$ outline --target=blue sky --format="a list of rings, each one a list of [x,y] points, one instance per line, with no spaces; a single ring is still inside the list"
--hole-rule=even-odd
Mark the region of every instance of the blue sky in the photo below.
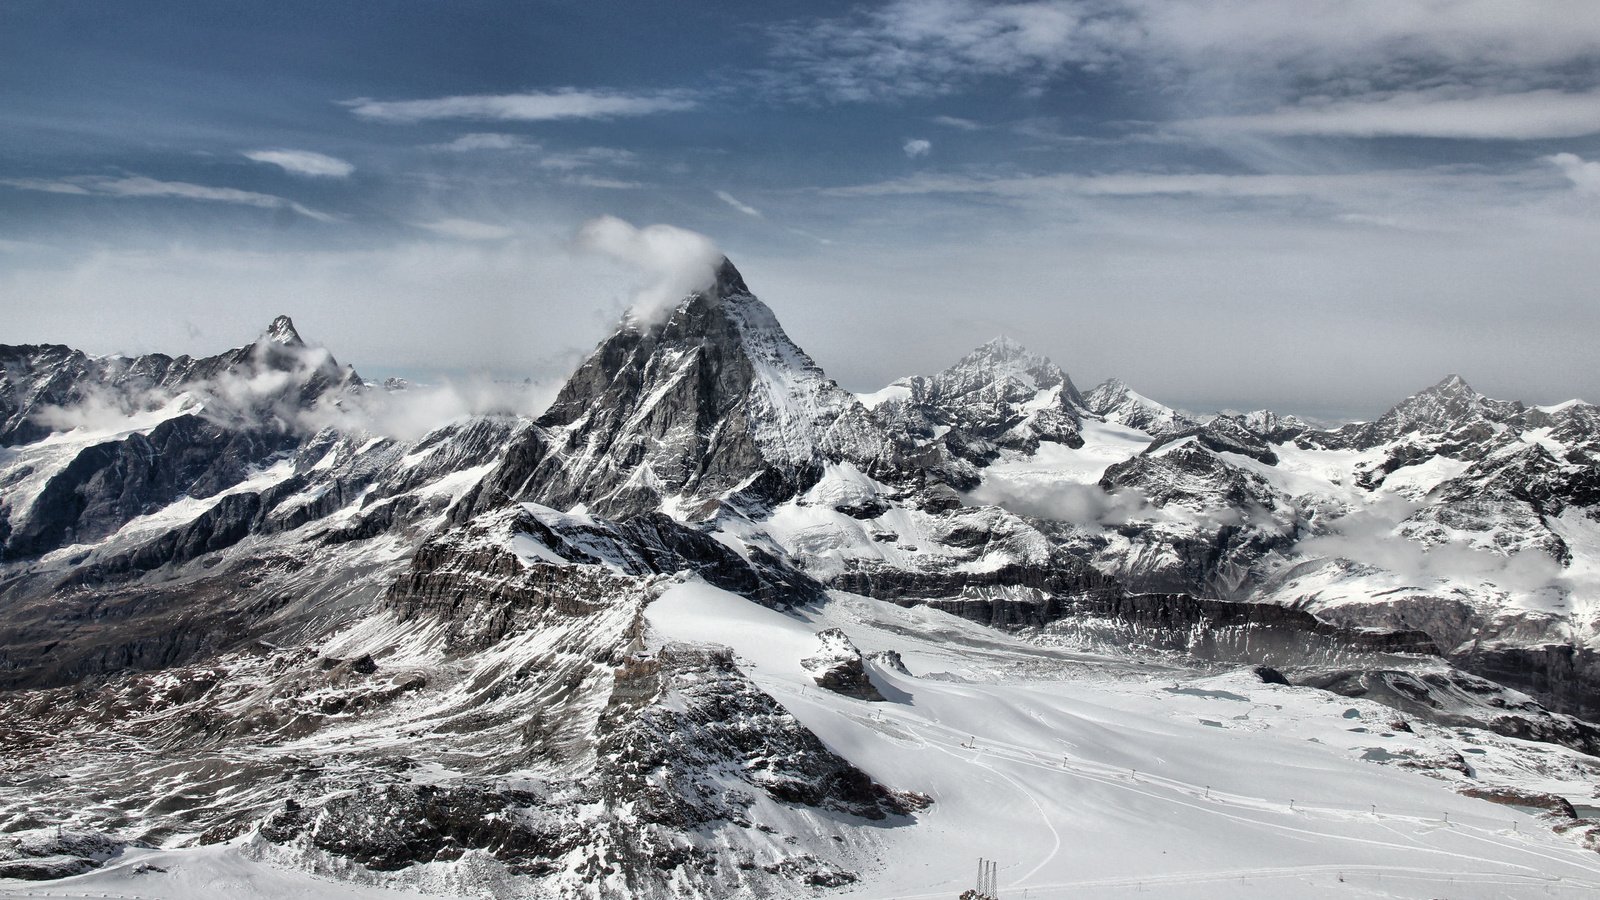
[[[1588,0],[1064,0],[1021,4],[933,0],[900,3],[54,2],[0,0],[0,342],[61,341],[95,352],[203,352],[243,342],[279,311],[368,374],[488,371],[507,377],[557,378],[603,335],[652,274],[582,250],[573,236],[597,215],[707,234],[831,374],[855,390],[941,367],[1000,332],[1053,356],[1085,387],[1115,374],[1154,397],[1194,408],[1271,406],[1314,413],[1367,415],[1453,371],[1492,394],[1543,402],[1600,394],[1593,352],[1600,330],[1600,17]]]

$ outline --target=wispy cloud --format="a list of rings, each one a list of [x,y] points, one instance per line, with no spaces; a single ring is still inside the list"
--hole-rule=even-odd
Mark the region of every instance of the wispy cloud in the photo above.
[[[689,92],[672,90],[634,93],[570,89],[556,91],[490,95],[466,95],[429,99],[388,101],[360,98],[343,102],[359,117],[388,123],[413,123],[432,120],[452,119],[519,121],[545,121],[571,119],[603,119],[640,116],[691,109],[698,103]]]
[[[569,170],[604,165],[621,166],[633,165],[637,161],[634,153],[624,149],[608,147],[587,147],[570,150],[549,152],[541,155],[537,163],[542,168],[561,170]]]
[[[1063,2],[985,3],[974,0],[903,0],[838,18],[789,23],[774,29],[774,54],[792,76],[791,88],[844,100],[867,100],[901,96],[927,96],[945,93],[976,78],[992,75],[1045,76],[1067,64],[1106,54],[1080,34],[1091,11],[1086,4]]]
[[[347,178],[355,169],[354,165],[342,159],[311,151],[287,149],[270,149],[244,152],[244,156],[254,161],[277,166],[287,172],[308,177]]]
[[[1032,198],[1046,195],[1121,196],[1201,195],[1219,197],[1285,197],[1347,193],[1387,189],[1402,184],[1432,183],[1454,177],[1438,173],[1396,172],[1338,175],[1298,175],[1131,172],[1094,175],[1058,174],[996,176],[928,173],[880,182],[824,189],[824,195],[850,197],[897,196],[944,194],[977,194],[1001,197]]]
[[[908,158],[915,159],[929,155],[932,149],[931,141],[919,138],[913,138],[905,141],[902,147],[903,151]]]
[[[561,149],[552,148],[518,135],[490,132],[464,134],[449,142],[428,145],[423,149],[452,153],[494,153],[517,154],[520,164],[530,163],[544,169],[566,171],[593,167],[637,165],[637,155],[629,150],[615,147],[595,146]]]
[[[944,115],[932,117],[929,121],[938,125],[963,131],[977,131],[986,128],[983,124],[970,119]]]
[[[1459,97],[1448,91],[1405,92],[1289,107],[1262,114],[1202,118],[1179,124],[1184,129],[1202,131],[1237,131],[1276,135],[1323,135],[1368,137],[1401,136],[1477,139],[1535,139],[1572,137],[1600,133],[1600,91],[1570,92],[1549,89],[1523,92]]]
[[[415,223],[417,227],[448,237],[466,240],[502,240],[514,235],[515,231],[509,227],[460,218],[446,218],[432,221]]]
[[[516,135],[501,133],[487,133],[480,132],[464,134],[447,143],[430,145],[427,149],[456,152],[501,151],[519,150],[524,151],[536,151],[540,149],[540,144]]]
[[[562,179],[563,183],[574,186],[608,190],[623,190],[638,189],[645,186],[643,182],[603,177],[586,174],[577,174],[568,176]]]
[[[114,177],[85,175],[54,179],[0,179],[0,184],[17,189],[76,195],[124,198],[172,198],[243,205],[268,209],[287,209],[305,217],[324,222],[336,221],[335,217],[279,196],[231,188],[207,186],[184,182],[162,181],[143,176]]]
[[[714,195],[725,204],[746,215],[756,218],[764,218],[763,214],[755,208],[739,200],[724,190],[715,190]]]

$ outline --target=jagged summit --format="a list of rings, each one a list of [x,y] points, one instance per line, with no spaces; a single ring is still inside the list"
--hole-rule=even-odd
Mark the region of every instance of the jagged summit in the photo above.
[[[291,318],[286,315],[278,315],[262,335],[262,339],[272,343],[288,347],[304,347],[305,343],[296,329]]]
[[[726,297],[736,295],[750,295],[750,292],[741,274],[731,261],[725,255],[717,266],[714,280],[710,288],[711,292],[720,297]]]
[[[888,439],[872,425],[869,414],[854,397],[837,386],[786,333],[771,310],[752,294],[734,264],[724,258],[709,286],[689,294],[663,319],[651,320],[629,315],[573,374],[539,422],[554,444],[554,456],[517,484],[553,508],[566,508],[580,499],[601,514],[619,517],[682,501],[695,515],[713,509],[716,501],[759,481],[780,495],[806,483],[829,461],[851,460],[868,469],[893,454]]]
[[[978,463],[1005,449],[1033,453],[1044,440],[1076,447],[1082,446],[1081,417],[1085,411],[1083,399],[1065,372],[1046,357],[1030,351],[1011,338],[1001,336],[985,343],[939,374],[902,379],[881,395],[893,405],[877,405],[878,412],[910,435],[928,435],[942,431],[942,441],[954,455]]]
[[[1118,378],[1110,378],[1085,394],[1083,399],[1087,409],[1109,422],[1140,430],[1155,436],[1179,433],[1197,426],[1197,421],[1135,391],[1124,381]]]
[[[1041,390],[1059,389],[1062,402],[1078,407],[1083,407],[1082,397],[1066,372],[1047,357],[1029,350],[1019,342],[1007,336],[998,336],[973,350],[954,365],[929,380],[934,389],[945,395],[957,395],[978,392],[991,392],[1001,399],[1012,402],[1031,399]]]
[[[1510,435],[1503,426],[1522,417],[1528,410],[1521,402],[1490,399],[1472,388],[1461,376],[1453,374],[1398,403],[1374,422],[1348,424],[1332,431],[1306,434],[1303,438],[1309,445],[1318,447],[1368,449],[1404,439],[1415,444],[1439,445],[1445,454],[1454,458],[1474,458],[1491,449]]]
[[[1444,432],[1467,426],[1499,422],[1523,412],[1524,406],[1519,402],[1494,400],[1476,391],[1460,375],[1449,375],[1438,383],[1402,401],[1382,416],[1373,426],[1387,438],[1405,432]]]

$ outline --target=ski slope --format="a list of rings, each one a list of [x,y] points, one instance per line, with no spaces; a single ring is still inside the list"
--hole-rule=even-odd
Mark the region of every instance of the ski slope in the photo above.
[[[949,898],[970,886],[978,857],[1001,860],[1000,883],[1004,897],[1110,897],[1142,893],[1199,898],[1280,897],[1590,897],[1600,895],[1600,857],[1554,834],[1525,812],[1456,794],[1444,780],[1367,759],[1438,753],[1443,737],[1417,723],[1417,735],[1387,728],[1396,715],[1386,708],[1309,689],[1264,684],[1247,672],[1199,679],[1179,670],[1045,650],[932,610],[900,608],[848,594],[798,617],[769,610],[699,582],[673,587],[646,612],[660,639],[728,644],[751,676],[835,749],[892,789],[923,791],[936,801],[911,827],[872,829],[881,867],[843,895],[864,898]],[[864,652],[897,649],[912,675],[874,665],[873,678],[890,702],[868,704],[818,689],[798,662],[816,648],[815,631],[840,626]]]

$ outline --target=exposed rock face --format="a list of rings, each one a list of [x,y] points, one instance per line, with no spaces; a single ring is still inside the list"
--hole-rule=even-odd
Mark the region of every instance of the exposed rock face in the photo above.
[[[68,831],[56,828],[42,828],[22,831],[0,838],[0,877],[34,881],[51,880],[77,875],[97,868],[123,851],[126,844],[110,836],[96,832]]]
[[[1276,465],[1278,461],[1277,455],[1263,438],[1245,426],[1241,420],[1226,416],[1219,416],[1204,424],[1169,433],[1159,437],[1145,450],[1146,455],[1151,454],[1166,446],[1189,440],[1215,452],[1230,452],[1239,454],[1269,465]]]
[[[1368,663],[1384,657],[1435,655],[1438,650],[1424,633],[1373,631],[1343,628],[1322,621],[1305,612],[1274,605],[1200,599],[1185,595],[1146,594],[1125,596],[1091,595],[1078,599],[1060,619],[1045,630],[1049,633],[1089,647],[1137,646],[1159,651],[1174,652],[1209,661],[1278,667],[1341,661]]]
[[[883,697],[873,685],[866,671],[861,652],[841,629],[829,629],[818,633],[819,647],[817,652],[801,661],[802,666],[811,672],[818,686],[845,695],[873,701],[883,701]]]
[[[294,436],[275,430],[236,430],[193,415],[184,415],[159,423],[148,435],[140,434],[86,448],[46,483],[0,549],[0,559],[35,557],[74,543],[91,544],[110,535],[133,518],[162,507],[185,495],[202,500],[243,481],[253,468],[296,445]]]
[[[613,758],[611,778],[601,782],[617,801],[634,803],[642,825],[694,826],[717,821],[739,821],[750,815],[750,803],[726,792],[730,782],[753,788],[778,801],[815,807],[874,821],[906,816],[927,804],[923,799],[888,792],[859,770],[827,749],[814,735],[740,673],[727,652],[671,645],[661,650],[656,678],[661,696],[673,696],[676,702],[652,705],[615,726],[602,740],[601,755]],[[717,787],[706,790],[687,783]]]
[[[656,575],[692,572],[710,583],[773,607],[815,601],[822,591],[815,582],[775,561],[747,560],[708,536],[660,515],[639,516],[622,523],[572,516],[530,504],[502,510],[430,539],[418,549],[407,572],[390,588],[385,603],[403,622],[426,616],[445,622],[444,641],[453,653],[489,647],[552,611],[577,616],[626,596],[643,598],[638,582]]]
[[[1600,721],[1600,654],[1590,647],[1579,647],[1568,644],[1549,644],[1541,646],[1519,646],[1503,644],[1484,644],[1463,648],[1453,655],[1451,660],[1464,668],[1505,685],[1545,698],[1557,709],[1592,721]]]
[[[1571,716],[1552,712],[1528,696],[1491,681],[1453,668],[1440,667],[1423,670],[1316,670],[1298,674],[1294,682],[1351,697],[1360,697],[1382,703],[1407,715],[1439,725],[1478,727],[1506,736],[1561,744],[1584,753],[1600,756],[1600,728]]]
[[[1105,491],[1137,497],[1158,511],[1156,515],[1141,515],[1115,529],[1129,542],[1130,550],[1100,564],[1133,590],[1147,592],[1188,591],[1205,596],[1239,597],[1250,591],[1253,567],[1264,557],[1292,546],[1303,523],[1299,511],[1262,476],[1230,463],[1197,441],[1188,440],[1108,467],[1098,485]]]
[[[208,498],[243,481],[252,469],[293,448],[312,430],[298,417],[363,386],[353,369],[341,368],[329,353],[306,346],[287,317],[278,317],[258,341],[220,355],[197,359],[159,355],[95,358],[58,346],[0,347],[0,446],[28,444],[49,435],[56,426],[81,425],[91,412],[98,421],[114,413],[151,420],[152,428],[113,435],[83,447],[55,472],[29,488],[24,479],[40,477],[25,463],[0,476],[25,485],[0,501],[0,561],[36,557],[72,543],[93,544],[134,518],[158,510],[183,497]]]

